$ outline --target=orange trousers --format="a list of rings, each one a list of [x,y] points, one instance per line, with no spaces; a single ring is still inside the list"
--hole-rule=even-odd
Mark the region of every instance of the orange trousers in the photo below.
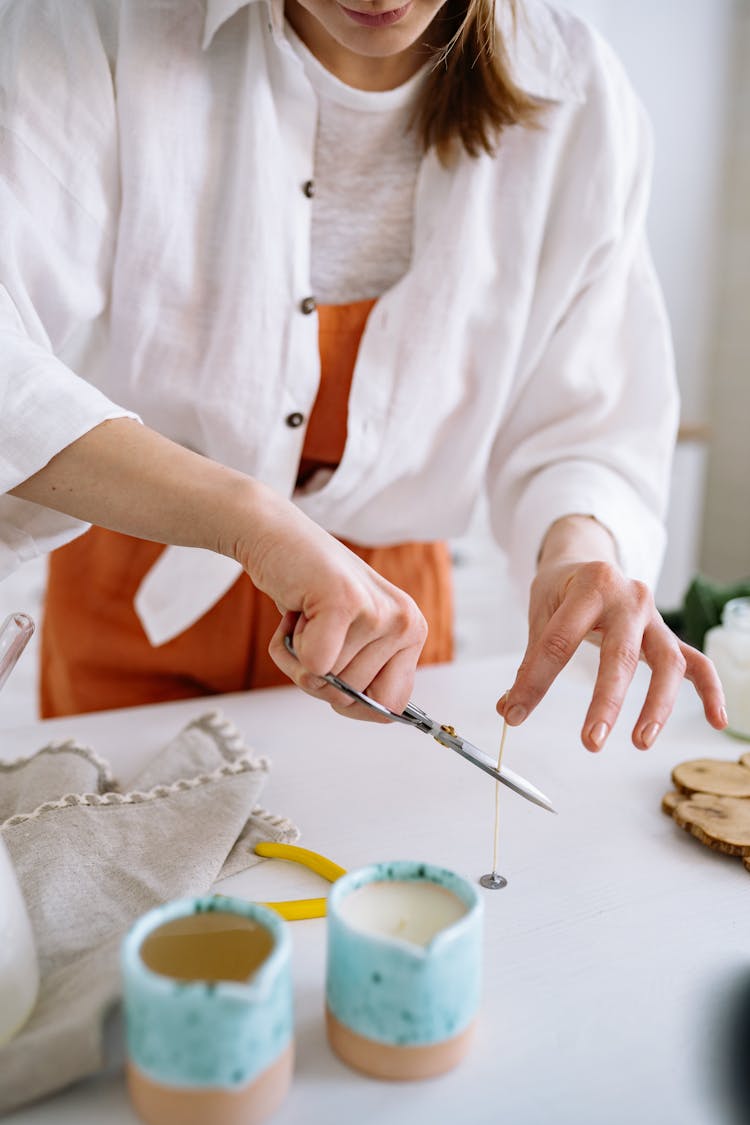
[[[268,645],[280,619],[276,606],[243,575],[214,607],[188,630],[162,646],[152,648],[136,615],[132,601],[142,579],[163,550],[163,546],[100,528],[93,529],[51,555],[41,642],[40,711],[45,718],[289,683],[267,654]],[[349,390],[359,343],[373,300],[348,305],[319,307],[319,342],[321,358],[321,385],[308,425],[299,471],[306,476],[320,466],[336,468],[344,448]],[[428,621],[429,633],[420,663],[450,661],[453,648],[453,608],[450,558],[445,544],[437,542],[378,547],[348,546],[384,577],[413,596]]]

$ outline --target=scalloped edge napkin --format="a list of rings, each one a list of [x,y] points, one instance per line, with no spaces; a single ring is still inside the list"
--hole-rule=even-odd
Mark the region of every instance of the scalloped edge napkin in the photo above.
[[[103,758],[73,740],[49,744],[30,757],[0,764],[0,829],[13,861],[35,933],[41,976],[39,998],[29,1021],[9,1044],[0,1049],[0,1114],[107,1068],[104,1028],[120,998],[119,945],[132,921],[155,905],[176,898],[205,893],[215,882],[263,861],[252,850],[261,839],[293,843],[300,835],[294,824],[261,808],[257,803],[271,767],[267,758],[255,757],[234,725],[214,710],[191,722],[159,752],[123,792]]]

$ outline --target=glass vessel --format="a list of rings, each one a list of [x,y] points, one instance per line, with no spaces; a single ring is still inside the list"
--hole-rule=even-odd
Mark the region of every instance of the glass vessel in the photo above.
[[[739,738],[750,740],[750,597],[729,600],[723,608],[722,623],[707,632],[704,644],[704,651],[714,663],[724,688],[728,721],[727,732]]]

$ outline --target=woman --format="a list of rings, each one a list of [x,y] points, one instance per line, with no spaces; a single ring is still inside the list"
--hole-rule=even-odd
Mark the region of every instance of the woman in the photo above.
[[[432,660],[450,656],[449,574],[442,539],[460,533],[481,490],[487,490],[495,532],[529,598],[529,646],[514,684],[497,706],[511,724],[523,722],[586,635],[601,641],[600,668],[581,738],[590,751],[604,745],[641,653],[653,672],[632,741],[647,749],[667,719],[683,675],[693,680],[712,726],[725,725],[721,688],[710,662],[669,634],[649,593],[662,546],[661,520],[676,414],[668,334],[644,241],[650,142],[640,108],[609,49],[580,22],[533,0],[517,13],[504,3],[495,23],[491,0],[411,0],[395,9],[387,0],[287,0],[208,0],[203,4],[45,0],[4,5],[0,19],[2,238],[0,243],[3,535],[8,565],[96,528],[53,555],[43,650],[43,710],[50,714],[271,683],[262,655],[268,632],[274,668],[345,715],[370,717],[319,679],[331,669],[397,711],[407,702],[421,650]],[[282,636],[293,630],[298,662],[285,651]]]

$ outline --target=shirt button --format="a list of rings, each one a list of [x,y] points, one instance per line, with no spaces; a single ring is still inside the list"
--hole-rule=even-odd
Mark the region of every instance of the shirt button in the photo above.
[[[316,308],[316,302],[314,297],[308,296],[303,299],[300,303],[300,309],[303,314],[307,315],[313,313]]]
[[[302,189],[304,194],[307,198],[312,198],[315,194],[315,185],[313,180],[307,180],[303,185]]]
[[[291,428],[296,428],[303,424],[304,420],[304,415],[300,412],[292,412],[285,419],[287,425]]]

